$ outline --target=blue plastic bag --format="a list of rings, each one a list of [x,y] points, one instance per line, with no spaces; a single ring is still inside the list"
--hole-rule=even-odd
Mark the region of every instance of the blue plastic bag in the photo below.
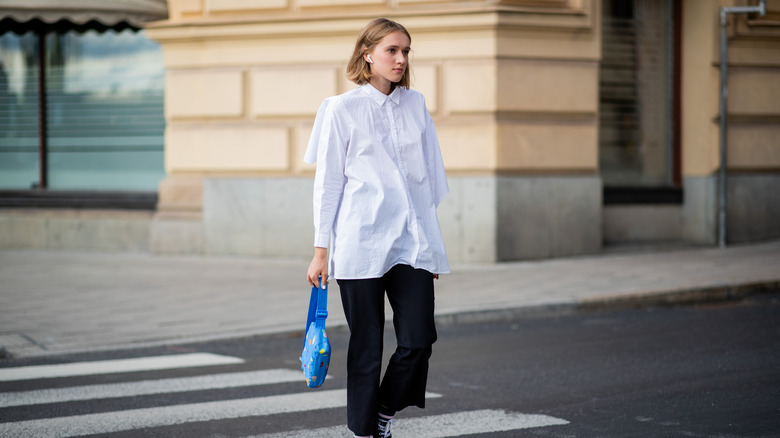
[[[317,388],[323,384],[327,374],[331,353],[331,347],[325,329],[325,321],[327,317],[327,289],[313,287],[310,299],[303,350],[300,359],[306,381],[309,388]]]

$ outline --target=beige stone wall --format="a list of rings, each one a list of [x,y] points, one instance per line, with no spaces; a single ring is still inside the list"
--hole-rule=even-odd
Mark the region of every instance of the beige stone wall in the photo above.
[[[780,154],[780,0],[767,0],[767,16],[738,14],[731,16],[729,25],[728,52],[729,61],[728,94],[727,163],[729,174],[726,193],[726,242],[747,242],[780,237]],[[720,165],[719,112],[720,82],[720,40],[719,11],[722,6],[757,5],[755,1],[739,0],[683,1],[682,45],[682,164],[684,181],[683,238],[694,242],[714,244],[718,241],[719,209],[718,172]]]
[[[599,2],[591,0],[522,0],[481,2],[397,0],[169,0],[170,20],[150,25],[148,35],[162,44],[167,69],[166,96],[166,180],[160,185],[160,200],[154,230],[152,247],[164,252],[180,252],[176,247],[198,245],[214,241],[213,237],[192,238],[203,230],[203,180],[218,178],[285,178],[312,177],[314,168],[301,162],[315,113],[323,99],[355,87],[344,78],[344,69],[359,30],[373,17],[386,16],[402,22],[412,34],[413,87],[423,93],[436,125],[449,178],[507,175],[597,175],[598,60],[600,55]],[[495,227],[479,237],[485,243],[450,242],[450,247],[481,248],[479,261],[495,260]],[[183,234],[191,243],[161,243],[173,229],[190,229]],[[457,224],[443,224],[453,237],[466,235]],[[495,206],[484,220],[495,223]]]
[[[718,127],[716,122],[718,114],[718,87],[719,75],[717,67],[712,64],[718,55],[718,14],[719,6],[717,2],[703,1],[683,2],[682,23],[682,127],[682,157],[683,175],[708,175],[716,171],[718,165]]]
[[[768,0],[768,17],[732,16],[729,31],[728,156],[728,166],[733,171],[780,171],[780,0]],[[747,5],[746,1],[722,0],[718,2],[702,1],[683,2],[682,69],[682,127],[683,175],[688,176],[704,176],[714,174],[719,167],[719,118],[720,44],[719,11],[721,6]]]
[[[751,172],[760,171],[780,172],[780,1],[769,1],[768,5],[770,16],[766,18],[757,18],[750,20],[743,17],[736,22],[733,31],[733,36],[729,44],[729,91],[728,112],[730,121],[728,131],[728,161],[730,170]]]
[[[148,246],[153,252],[261,255],[304,255],[310,253],[310,182],[315,168],[301,162],[317,108],[323,99],[355,87],[344,78],[344,68],[359,30],[372,18],[385,15],[406,25],[413,37],[413,88],[421,91],[435,120],[452,191],[438,211],[451,261],[476,262],[557,256],[597,251],[602,241],[602,224],[628,236],[635,218],[623,212],[604,214],[598,165],[598,82],[601,45],[600,0],[169,0],[170,20],[149,24],[147,34],[162,44],[166,68],[166,178],[159,186],[159,204],[153,217],[124,223],[91,214],[54,223],[55,212],[15,213],[0,218],[0,246],[55,245],[68,239],[39,237],[93,223],[112,232],[149,239]],[[779,235],[780,160],[780,0],[767,0],[768,16],[734,16],[729,31],[729,151],[730,232],[743,242]],[[717,222],[716,174],[719,167],[719,7],[756,4],[757,0],[682,0],[681,148],[685,198],[679,235],[685,240],[713,244]],[[34,227],[24,223],[39,217]]]
[[[162,42],[168,74],[166,86],[166,114],[169,124],[166,141],[166,168],[170,176],[189,173],[298,174],[312,171],[299,163],[315,111],[325,97],[346,91],[352,87],[344,78],[344,65],[359,30],[372,16],[394,15],[409,28],[413,36],[414,87],[425,95],[430,110],[440,124],[442,140],[449,169],[489,171],[512,169],[561,168],[595,171],[596,143],[573,147],[572,138],[596,138],[595,116],[597,109],[598,37],[595,4],[588,1],[516,1],[502,7],[445,1],[423,9],[414,2],[332,1],[171,0],[171,21],[151,25],[148,36]],[[329,14],[347,15],[343,5],[383,5],[376,11],[357,13],[355,18],[334,18]],[[527,147],[551,142],[554,146],[530,155]],[[526,144],[514,149],[517,138]],[[472,147],[477,138],[483,147]]]

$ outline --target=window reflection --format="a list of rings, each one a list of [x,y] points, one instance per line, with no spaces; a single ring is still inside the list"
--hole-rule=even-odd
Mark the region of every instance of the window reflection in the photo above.
[[[121,32],[109,31],[101,34],[94,31],[89,31],[82,34],[70,33],[63,35],[49,35],[48,63],[52,67],[58,67],[58,83],[51,83],[52,87],[59,85],[65,93],[89,93],[95,95],[130,95],[140,93],[162,93],[164,85],[164,70],[159,45],[145,38],[143,31],[136,33],[129,31]]]
[[[45,37],[45,73],[47,168],[48,188],[76,190],[127,190],[156,191],[158,183],[164,176],[163,158],[164,142],[164,66],[159,45],[147,39],[144,32],[125,31],[48,33]],[[40,185],[39,112],[43,106],[39,100],[38,62],[40,49],[37,33],[31,32],[20,35],[9,32],[0,35],[0,189],[30,189]]]
[[[28,189],[38,184],[39,175],[38,144],[38,75],[37,36],[32,32],[21,35],[7,33],[0,36],[0,189]]]
[[[163,139],[164,123],[163,106],[164,68],[159,46],[146,38],[142,32],[136,33],[129,30],[118,33],[113,31],[102,33],[91,31],[83,33],[50,34],[47,38],[47,102],[49,185],[52,189],[99,189],[156,190],[158,182],[163,178]]]

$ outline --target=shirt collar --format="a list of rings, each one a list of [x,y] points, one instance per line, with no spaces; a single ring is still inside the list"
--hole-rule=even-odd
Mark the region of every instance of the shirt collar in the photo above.
[[[373,87],[369,82],[362,86],[362,87],[369,96],[381,107],[389,98],[394,104],[398,105],[400,101],[400,87],[396,86],[389,96],[385,94]]]

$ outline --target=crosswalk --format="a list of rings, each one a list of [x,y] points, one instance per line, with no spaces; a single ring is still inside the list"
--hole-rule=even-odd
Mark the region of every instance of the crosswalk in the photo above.
[[[22,367],[0,368],[0,438],[58,438],[121,433],[125,436],[159,436],[154,431],[159,428],[219,420],[235,420],[276,415],[297,415],[346,406],[346,389],[340,388],[309,390],[301,383],[302,392],[290,392],[290,385],[276,385],[281,383],[302,382],[302,372],[290,369],[274,369],[247,371],[229,368],[246,363],[242,358],[204,353],[194,353],[116,360]],[[397,423],[393,434],[398,437],[439,438],[536,428],[568,424],[568,421],[550,416],[482,409],[406,419]],[[247,436],[239,435],[235,438],[329,438],[352,436],[343,424],[345,414],[332,415],[333,426]],[[263,393],[274,392],[270,395],[189,403],[154,402],[155,395],[163,398],[212,391],[227,391],[238,388],[266,388]],[[72,403],[103,403],[111,401],[132,400],[127,409],[62,416],[56,407]],[[148,378],[151,373],[197,368],[202,374],[179,377]],[[121,375],[120,382],[102,382],[99,375]],[[63,380],[76,377],[80,384],[72,386],[63,386]],[[427,393],[426,398],[433,399],[442,398],[443,394]],[[152,405],[138,407],[139,396]],[[209,367],[221,365],[219,372],[208,373]],[[36,389],[25,390],[25,382],[31,382]],[[15,413],[15,409],[26,412],[21,414]],[[146,378],[133,379],[142,375]]]

